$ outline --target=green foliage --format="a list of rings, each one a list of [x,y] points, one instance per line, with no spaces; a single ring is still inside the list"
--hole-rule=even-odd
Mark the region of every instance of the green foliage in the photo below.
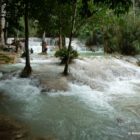
[[[61,61],[61,64],[65,64],[66,60],[67,62],[68,57],[68,53],[69,53],[67,49],[68,48],[63,48],[61,49],[57,51],[56,50],[55,57],[60,57]],[[74,59],[78,57],[78,52],[77,51],[72,49],[70,52],[70,58],[69,62],[70,62]]]
[[[60,0],[44,0],[42,7],[37,9],[36,12],[36,13],[33,18],[37,20],[38,20],[38,34],[40,34],[40,37],[45,30],[47,36],[55,36],[53,37],[59,36],[60,33],[60,31],[62,36],[69,36],[70,32],[71,24],[71,19],[73,8],[71,4],[70,5],[71,1],[67,1],[63,2]]]
[[[18,30],[22,30],[23,32],[23,28],[21,24],[20,23],[20,17],[23,16],[24,12],[24,8],[23,1],[13,0],[3,0],[3,1],[5,5],[5,10],[6,12],[5,17],[7,24],[8,22],[8,28],[7,26],[9,36],[13,36],[13,37],[17,35]]]
[[[61,29],[61,32],[62,36],[69,36],[71,27],[71,22],[73,10],[72,2],[76,2],[76,0],[40,0],[38,4],[38,0],[29,0],[29,18],[31,22],[31,25],[29,21],[30,31],[30,35],[33,36],[37,35],[35,36],[41,35],[45,30],[47,36],[57,36],[59,35]],[[105,6],[118,12],[115,13],[123,13],[123,12],[128,10],[131,3],[131,0],[120,0],[116,1],[112,0],[77,0],[77,7],[76,25],[74,31],[75,36],[79,30],[81,26],[86,24],[90,27],[81,29],[81,34],[83,30],[83,32],[82,36],[91,34],[91,29],[96,23],[101,21],[102,23],[102,18],[98,20],[97,19],[97,18],[100,14],[102,10]],[[17,31],[19,34],[19,36],[23,36],[24,28],[21,22],[20,21],[20,17],[23,17],[24,13],[25,0],[3,0],[6,4],[6,19],[9,24],[8,30],[8,34],[12,35],[13,36],[17,35]],[[34,25],[34,21],[38,21],[38,25],[33,28],[32,25]],[[95,7],[97,3],[101,7]],[[102,16],[104,16],[103,12],[102,11]],[[90,18],[93,16],[95,18]],[[106,13],[105,11],[104,9],[104,13]]]
[[[32,38],[33,37],[35,36],[35,37],[39,36],[38,33],[38,22],[32,19],[29,19],[29,24],[28,24],[30,31],[29,29],[29,34]],[[24,24],[24,19],[22,16],[19,21],[21,28],[16,30],[14,31],[16,31],[15,34],[16,36],[20,37],[24,37],[24,29],[25,31]]]
[[[3,0],[4,4],[5,2],[6,18],[5,16],[6,21],[8,24],[8,36],[13,37],[18,36],[23,37],[24,35],[24,24],[23,17],[25,13],[25,0]],[[36,26],[34,21],[36,21],[34,20],[38,18],[36,17],[41,15],[38,15],[39,11],[44,10],[43,7],[45,7],[44,3],[47,1],[43,0],[40,0],[40,1],[39,5],[37,0],[30,0],[28,1],[27,1],[29,5],[28,8],[29,13],[28,18],[30,19],[29,21],[30,35],[33,36],[37,35],[37,26]]]
[[[131,4],[132,4],[132,0],[93,0],[95,4],[96,3],[102,5],[103,4],[107,6],[108,8],[113,10],[116,15],[119,15],[123,13],[128,12]]]
[[[134,55],[140,53],[140,18],[136,18],[138,19],[136,21],[132,20],[133,18],[133,17],[129,15],[120,20],[113,25],[108,25],[108,26],[105,31],[104,36],[104,42],[105,52],[110,53],[118,52],[119,53],[126,55]],[[126,23],[126,19],[127,17],[127,21]]]
[[[29,5],[29,14],[30,20],[33,20],[32,24],[34,24],[34,20],[37,20],[39,26],[37,26],[33,29],[31,25],[31,35],[36,35],[36,32],[39,31],[38,33],[41,35],[45,30],[48,36],[58,36],[60,29],[59,30],[60,26],[62,31],[61,30],[63,36],[69,36],[70,32],[71,24],[71,18],[73,10],[73,8],[72,3],[76,2],[76,0],[40,0],[38,4],[38,0],[30,0],[28,1]],[[79,30],[79,26],[83,24],[83,19],[85,20],[90,17],[94,14],[96,14],[99,12],[100,8],[95,8],[95,4],[101,4],[106,5],[111,9],[116,9],[116,11],[119,11],[128,10],[130,5],[130,0],[121,0],[117,1],[111,0],[77,0],[77,12],[76,22],[78,26],[75,30],[76,33]],[[17,32],[22,31],[19,33],[22,37],[24,31],[22,25],[20,21],[20,16],[21,18],[24,14],[24,10],[25,2],[24,0],[3,0],[6,5],[6,19],[9,24],[8,30],[9,30],[8,34],[13,35],[11,34],[17,35]],[[39,27],[39,30],[35,29]],[[81,16],[83,17],[81,19],[80,15]]]
[[[140,15],[134,13],[135,11],[130,10],[129,14],[117,16],[114,13],[114,11],[107,9],[105,6],[99,7],[95,5],[94,10],[99,9],[98,12],[91,17],[87,19],[85,24],[80,28],[79,33],[80,38],[85,39],[86,41],[86,45],[92,49],[92,47],[100,45],[104,45],[105,52],[110,53],[118,52],[122,54],[133,55],[139,53],[140,47]]]

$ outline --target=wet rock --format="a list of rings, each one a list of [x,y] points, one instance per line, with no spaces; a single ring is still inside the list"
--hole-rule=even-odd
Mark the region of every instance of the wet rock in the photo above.
[[[4,91],[0,91],[0,100],[1,100],[9,98],[8,95],[5,94]]]
[[[117,118],[116,119],[117,123],[120,124],[124,123],[124,122],[123,118],[119,117]]]
[[[42,90],[41,88],[41,93],[49,92],[50,90],[51,89],[44,88]]]
[[[53,79],[53,78],[48,80],[47,78],[45,79],[46,78],[41,78],[40,80],[40,84],[42,88],[42,92],[55,91],[59,91],[57,90],[64,91],[68,90],[68,84],[67,79],[63,77],[58,77],[60,78]]]
[[[47,138],[39,137],[35,137],[32,135],[31,134],[28,128],[23,124],[22,123],[8,117],[3,115],[0,115],[0,140],[57,140],[55,139],[51,136],[45,137]]]
[[[2,78],[3,74],[4,73],[0,72],[0,78]]]
[[[24,125],[23,125],[18,122],[17,122],[14,120],[5,116],[0,115],[0,140],[28,140],[29,138],[29,133],[27,129],[26,129]]]
[[[125,57],[125,60],[131,63],[136,64],[137,63],[137,59],[133,57],[128,56],[130,57]]]
[[[140,66],[140,55],[132,56],[128,56],[118,55],[113,56],[118,59],[120,59],[128,62],[136,65]]]
[[[137,63],[138,66],[140,66],[140,60],[138,60]]]

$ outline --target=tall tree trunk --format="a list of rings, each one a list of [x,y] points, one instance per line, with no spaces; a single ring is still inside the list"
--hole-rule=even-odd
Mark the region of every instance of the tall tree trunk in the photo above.
[[[59,49],[62,49],[62,36],[61,32],[61,28],[60,26],[59,33]]]
[[[62,49],[62,28],[61,17],[61,13],[60,11],[59,18],[59,42],[58,46],[59,44],[59,49]]]
[[[59,44],[58,45],[59,49],[61,49],[67,45],[64,44],[66,44],[65,40],[65,36],[62,36],[62,31],[60,30],[62,30],[60,26],[59,37]]]
[[[4,47],[5,43],[4,38],[4,34],[5,20],[5,14],[4,9],[5,5],[2,4],[2,0],[0,0],[0,48],[3,47]]]
[[[66,61],[63,73],[66,77],[68,74],[68,70],[70,57],[70,53],[72,48],[71,49],[71,44],[74,30],[75,22],[76,17],[77,5],[77,0],[76,0],[73,5],[74,5],[73,8],[74,6],[74,11],[72,19],[72,23],[70,36],[69,39],[68,52],[67,61]]]
[[[66,43],[65,36],[62,36],[62,46],[65,47],[66,47]]]
[[[25,66],[21,74],[21,77],[25,77],[23,78],[29,77],[32,71],[32,69],[30,65],[30,61],[29,50],[29,37],[28,22],[28,0],[25,0],[25,11],[24,16],[25,30],[25,46],[26,60]]]
[[[2,32],[2,0],[0,0],[0,49],[2,45],[2,40],[1,36]]]
[[[5,21],[5,25],[4,34],[4,39],[6,45],[7,43],[7,34],[8,30],[7,32],[8,24],[8,22]]]

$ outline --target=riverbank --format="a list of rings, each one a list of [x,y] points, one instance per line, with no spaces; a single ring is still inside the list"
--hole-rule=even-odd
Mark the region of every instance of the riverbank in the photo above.
[[[16,63],[16,60],[18,55],[15,53],[8,52],[0,51],[0,64],[11,64]]]

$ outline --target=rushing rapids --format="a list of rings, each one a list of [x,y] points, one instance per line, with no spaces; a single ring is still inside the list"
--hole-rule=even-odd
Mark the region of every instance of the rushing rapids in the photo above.
[[[36,76],[42,77],[49,72],[49,75],[58,75],[63,70],[63,66],[59,66],[51,60],[53,59],[47,58],[48,60],[41,63],[33,58],[32,61],[33,68],[35,72],[33,75],[35,78],[25,79],[19,78],[17,74],[23,66],[22,64],[4,66],[0,68],[1,73],[0,74],[1,81],[0,82],[0,93],[2,92],[7,98],[2,98],[0,101],[0,113],[13,117],[29,125],[33,134],[45,137],[51,136],[56,140],[109,140],[107,139],[116,140],[136,140],[140,138],[140,134],[136,136],[134,132],[139,133],[140,129],[140,68],[132,64],[112,57],[95,57],[93,58],[84,58],[76,60],[70,67],[70,71],[72,78],[71,82],[65,81],[68,82],[69,87],[66,91],[58,90],[46,90],[42,92],[42,90],[36,78]],[[42,70],[39,70],[41,66]],[[51,78],[49,78],[50,82]]]

